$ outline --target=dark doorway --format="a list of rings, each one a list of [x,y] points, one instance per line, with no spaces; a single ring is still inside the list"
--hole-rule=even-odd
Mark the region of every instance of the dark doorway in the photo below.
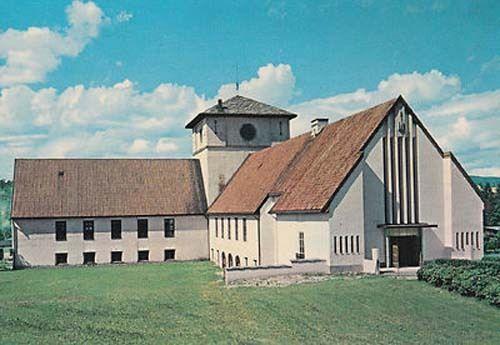
[[[399,237],[390,237],[391,259],[391,267],[403,267],[420,266],[420,254],[421,250],[420,245],[420,241],[418,236],[403,236]]]

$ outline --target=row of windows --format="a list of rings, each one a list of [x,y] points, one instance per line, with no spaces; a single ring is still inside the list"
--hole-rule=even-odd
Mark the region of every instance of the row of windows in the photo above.
[[[333,250],[334,254],[360,254],[360,240],[359,235],[354,236],[353,235],[349,236],[333,236]]]
[[[236,266],[237,267],[241,266],[248,267],[249,265],[249,261],[248,257],[243,257],[243,259],[241,262],[239,254],[234,256],[230,253],[226,254],[225,252],[219,253],[221,252],[218,250],[215,251],[212,247],[211,252],[211,257],[212,261],[216,261],[219,266],[220,264],[223,268],[228,267],[232,267]],[[255,258],[253,261],[253,266],[257,266],[257,261]]]
[[[95,264],[96,252],[84,252],[82,264]],[[67,264],[68,260],[68,253],[55,253],[55,264],[58,265]],[[121,263],[122,261],[123,251],[112,251],[110,255],[110,263]],[[137,262],[145,262],[149,261],[149,250],[139,250],[137,253]],[[165,249],[164,252],[164,261],[175,260],[175,249]]]
[[[465,250],[465,246],[472,246],[473,248],[480,249],[481,244],[480,243],[480,237],[479,232],[461,232],[455,234],[455,246],[457,250]]]
[[[232,239],[232,231],[231,226],[233,222],[231,222],[231,218],[215,218],[215,235],[216,239],[220,234],[220,238],[224,239],[226,233],[225,229],[225,225],[227,225],[227,239]],[[238,218],[234,218],[234,238],[237,242],[239,239],[239,224],[240,222]],[[242,220],[242,235],[243,241],[247,241],[247,221],[244,217]]]
[[[67,241],[67,226],[66,221],[55,221],[55,229],[56,241]],[[83,240],[94,240],[94,232],[95,228],[93,220],[85,220],[83,223]],[[137,219],[137,238],[148,238],[148,219]],[[111,239],[122,239],[122,220],[111,220]],[[171,218],[166,218],[164,221],[164,235],[166,238],[175,237],[175,219]]]

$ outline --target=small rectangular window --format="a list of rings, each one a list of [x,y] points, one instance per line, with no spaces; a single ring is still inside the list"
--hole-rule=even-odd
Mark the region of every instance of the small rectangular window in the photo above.
[[[68,253],[56,253],[55,256],[55,265],[60,265],[67,264]]]
[[[217,239],[218,235],[218,218],[215,218],[215,236]]]
[[[224,236],[224,218],[220,218],[221,232],[221,237],[223,240]]]
[[[175,260],[175,249],[166,249],[164,252],[164,261],[173,260]]]
[[[55,225],[56,229],[56,241],[66,241],[67,239],[66,232],[67,234],[66,227],[66,221],[56,221]]]
[[[112,251],[111,254],[111,263],[117,263],[122,262],[122,251]]]
[[[227,218],[227,226],[228,234],[227,238],[230,239],[231,239],[231,227],[230,218]]]
[[[148,220],[146,219],[139,219],[137,220],[138,238],[148,238]]]
[[[139,250],[138,253],[138,261],[148,261],[149,259],[149,250]]]
[[[245,266],[248,266],[248,257],[246,257],[244,258],[245,262]]]
[[[94,240],[94,221],[90,220],[86,220],[88,221],[83,221],[83,239],[86,240]]]
[[[234,218],[235,226],[235,239],[237,242],[239,237],[238,228],[238,218]]]
[[[258,260],[254,259],[254,266],[257,266],[257,261]]]
[[[121,239],[122,237],[122,224],[121,220],[111,220],[111,239]]]
[[[360,246],[359,235],[357,235],[356,238],[356,253],[358,253],[359,255],[360,251]]]
[[[84,252],[83,255],[83,263],[84,265],[95,264],[95,252]]]
[[[333,250],[334,254],[337,254],[337,238],[335,235],[333,238]]]
[[[173,218],[166,218],[168,219],[164,219],[164,234],[166,238],[171,238],[175,237],[175,219]]]
[[[305,257],[304,234],[303,232],[299,232],[299,251],[300,252],[296,253],[296,259],[304,259]]]
[[[247,221],[244,217],[243,222],[243,241],[247,242]]]

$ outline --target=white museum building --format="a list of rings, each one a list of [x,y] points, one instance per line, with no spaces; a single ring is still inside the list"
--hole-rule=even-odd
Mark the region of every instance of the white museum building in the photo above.
[[[217,104],[194,117],[185,127],[192,131],[193,159],[15,159],[12,213],[15,265],[20,267],[101,263],[209,259],[221,267],[276,267],[304,261],[321,261],[329,272],[366,270],[366,263],[376,259],[382,267],[419,266],[422,262],[439,258],[480,259],[483,255],[483,203],[474,184],[453,154],[442,150],[402,96],[329,124],[326,118],[313,119],[310,132],[290,138],[290,124],[296,114],[241,96],[236,96]]]

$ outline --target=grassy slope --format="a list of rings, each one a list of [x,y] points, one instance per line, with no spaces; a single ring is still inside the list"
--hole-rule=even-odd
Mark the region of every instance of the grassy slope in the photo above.
[[[392,343],[447,344],[461,343],[478,344],[500,344],[500,310],[472,298],[466,298],[434,288],[422,282],[397,280],[389,278],[338,278],[320,283],[299,285],[282,288],[224,288],[216,270],[209,262],[157,265],[105,266],[89,268],[38,269],[0,273],[0,343],[95,343],[216,343],[330,343],[334,342],[356,344]]]

